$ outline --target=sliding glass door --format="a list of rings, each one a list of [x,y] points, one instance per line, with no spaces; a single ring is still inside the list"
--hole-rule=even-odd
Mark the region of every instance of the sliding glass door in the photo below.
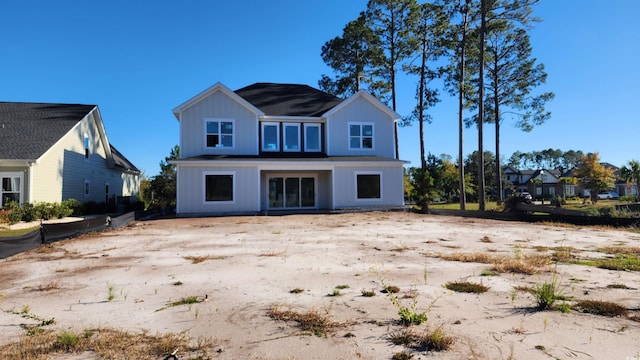
[[[315,192],[315,178],[311,177],[302,177],[288,176],[286,177],[269,177],[268,181],[269,187],[269,197],[268,201],[270,209],[284,209],[307,208],[312,208],[316,207]]]

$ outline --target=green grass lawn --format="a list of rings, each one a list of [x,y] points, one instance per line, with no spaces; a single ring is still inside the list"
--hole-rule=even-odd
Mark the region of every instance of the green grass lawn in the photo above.
[[[440,204],[442,203],[434,204],[429,204],[429,209],[439,209],[456,210],[460,210],[460,204],[456,202],[457,203],[448,203]],[[501,210],[503,206],[498,206],[496,202],[487,201],[485,204],[485,210]],[[479,210],[479,203],[474,203],[466,202],[466,210],[475,211]]]
[[[32,228],[20,229],[12,229],[14,230],[6,229],[0,229],[0,238],[16,237],[35,231],[39,229],[39,227],[30,227]]]

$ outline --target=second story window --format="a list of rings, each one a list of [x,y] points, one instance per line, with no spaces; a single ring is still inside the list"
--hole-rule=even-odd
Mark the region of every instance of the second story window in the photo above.
[[[284,124],[284,151],[300,151],[300,124]]]
[[[280,147],[279,146],[279,133],[280,135],[279,127],[279,123],[262,123],[262,151],[279,151]]]
[[[349,123],[349,150],[369,149],[373,149],[373,123]]]
[[[84,155],[85,159],[89,159],[89,136],[85,134],[84,139]]]
[[[304,150],[307,152],[317,152],[321,151],[321,142],[320,138],[321,130],[321,124],[304,124]]]
[[[227,119],[205,119],[206,141],[206,148],[229,148],[233,147],[234,128],[234,124],[233,120]]]

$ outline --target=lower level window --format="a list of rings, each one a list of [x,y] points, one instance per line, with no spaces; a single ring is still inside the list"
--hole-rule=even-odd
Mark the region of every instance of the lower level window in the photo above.
[[[18,173],[11,173],[7,174],[2,174],[0,177],[1,181],[0,186],[0,209],[5,206],[10,202],[14,201],[19,203],[21,202],[22,186],[22,176]]]
[[[380,174],[357,174],[356,184],[357,188],[357,199],[381,199],[381,178]]]
[[[234,174],[209,174],[205,174],[205,202],[230,202],[234,201]]]

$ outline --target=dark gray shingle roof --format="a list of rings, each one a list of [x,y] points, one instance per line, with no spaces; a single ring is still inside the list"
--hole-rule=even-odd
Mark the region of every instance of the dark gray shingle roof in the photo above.
[[[316,117],[320,116],[344,100],[306,85],[266,83],[256,83],[235,91],[235,93],[265,113],[265,115],[278,116],[305,116]]]
[[[68,132],[81,120],[96,107],[96,105],[62,104],[4,102],[0,102],[0,159],[13,160],[34,160],[39,158],[63,136]]]
[[[123,170],[130,172],[140,172],[140,170],[134,165],[121,153],[112,145],[110,144],[111,151],[113,156],[115,166],[120,168]]]

